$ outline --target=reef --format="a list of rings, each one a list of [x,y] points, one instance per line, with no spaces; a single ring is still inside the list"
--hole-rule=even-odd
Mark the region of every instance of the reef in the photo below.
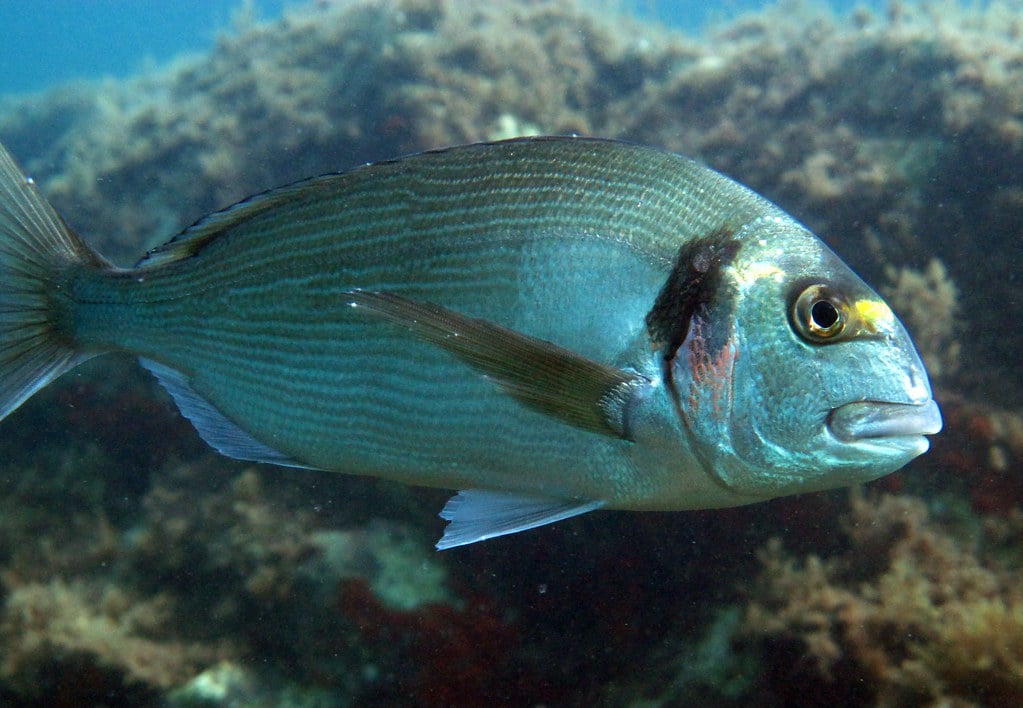
[[[908,497],[853,495],[850,512],[840,522],[847,549],[824,559],[810,554],[800,561],[785,552],[779,539],[774,539],[758,553],[763,566],[746,611],[743,634],[762,649],[765,665],[757,691],[769,692],[785,705],[811,705],[822,695],[839,704],[902,705],[1018,705],[1023,699],[1023,569],[1018,562],[1022,518],[1017,509],[1010,527],[979,527],[970,541],[951,535],[929,518],[924,503]],[[1005,548],[1014,549],[1009,563],[1001,557]]]
[[[171,638],[177,610],[175,599],[167,592],[148,598],[132,596],[105,580],[94,582],[52,580],[48,584],[34,583],[8,585],[3,614],[0,618],[0,643],[5,649],[0,674],[7,700],[18,703],[46,696],[60,704],[101,704],[110,693],[127,703],[144,704],[156,702],[162,691],[181,685],[218,658],[223,649],[198,642],[183,641]]]
[[[1014,327],[1023,258],[1023,17],[1014,3],[969,7],[899,3],[842,17],[791,2],[729,21],[696,38],[573,0],[486,3],[469,0],[345,0],[292,7],[274,22],[242,21],[208,52],[127,80],[72,84],[39,95],[0,98],[0,137],[71,224],[102,252],[125,265],[197,218],[253,193],[301,178],[441,145],[538,133],[601,135],[657,145],[698,157],[769,196],[816,231],[889,299],[914,336],[932,373],[947,426],[929,454],[849,500],[844,492],[780,500],[750,508],[676,514],[594,514],[521,536],[436,555],[432,548],[446,494],[324,474],[247,466],[212,455],[149,379],[113,358],[91,363],[38,394],[2,425],[0,462],[0,703],[44,705],[302,705],[416,704],[785,705],[840,701],[852,705],[1004,705],[1022,702],[1023,611],[1019,594],[1023,488],[1023,330]]]
[[[929,261],[925,269],[921,270],[905,266],[899,269],[889,266],[885,274],[891,285],[883,288],[883,293],[913,333],[913,338],[933,383],[952,376],[959,369],[963,346],[956,336],[960,328],[959,296],[958,289],[948,276],[946,266],[939,260],[935,258]]]

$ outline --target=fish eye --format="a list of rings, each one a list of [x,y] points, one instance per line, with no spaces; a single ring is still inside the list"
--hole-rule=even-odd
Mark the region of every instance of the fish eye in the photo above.
[[[810,318],[811,326],[820,330],[821,333],[826,332],[837,325],[840,319],[840,313],[833,303],[827,300],[819,300],[814,302],[810,309]]]
[[[832,287],[822,284],[814,284],[805,288],[799,293],[794,302],[791,315],[795,330],[805,340],[812,343],[823,343],[833,340],[845,330],[848,319],[848,306]]]

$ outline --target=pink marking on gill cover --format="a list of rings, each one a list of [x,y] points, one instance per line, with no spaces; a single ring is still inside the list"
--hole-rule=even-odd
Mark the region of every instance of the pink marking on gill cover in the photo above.
[[[691,383],[687,401],[691,415],[695,417],[699,413],[700,402],[710,400],[710,414],[716,420],[720,420],[726,415],[731,406],[731,396],[733,369],[738,352],[734,337],[730,338],[717,352],[708,351],[706,338],[703,333],[704,323],[701,317],[694,317],[686,343],[688,363],[691,374]]]

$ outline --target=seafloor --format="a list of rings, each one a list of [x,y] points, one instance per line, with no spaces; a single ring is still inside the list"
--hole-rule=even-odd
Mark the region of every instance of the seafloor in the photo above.
[[[342,476],[254,466],[223,459],[205,448],[163,393],[126,358],[97,360],[36,396],[0,427],[0,703],[15,705],[725,705],[1023,705],[1023,378],[1020,374],[1023,237],[1023,6],[994,3],[983,10],[891,3],[883,15],[862,11],[840,18],[791,4],[731,22],[697,41],[566,0],[506,3],[445,0],[315,2],[271,23],[243,22],[209,53],[134,79],[65,87],[0,103],[0,136],[63,214],[102,251],[124,264],[201,215],[251,193],[302,177],[434,146],[528,133],[576,133],[625,138],[695,155],[769,196],[814,229],[891,300],[912,331],[929,365],[947,424],[930,453],[895,475],[857,490],[794,497],[743,509],[671,514],[603,513],[445,553],[432,551],[446,494]]]

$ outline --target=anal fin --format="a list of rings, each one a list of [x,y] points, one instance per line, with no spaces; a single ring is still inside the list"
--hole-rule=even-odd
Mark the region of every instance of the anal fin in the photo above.
[[[442,537],[435,546],[439,551],[542,526],[598,509],[606,504],[602,501],[564,500],[520,495],[511,493],[480,490],[462,490],[450,499],[440,513],[441,518],[450,521]]]
[[[214,405],[194,390],[185,376],[177,370],[152,360],[139,357],[140,364],[152,373],[174,400],[182,415],[189,420],[206,443],[225,456],[237,459],[292,467],[309,468],[297,461],[257,440],[221,413]]]

